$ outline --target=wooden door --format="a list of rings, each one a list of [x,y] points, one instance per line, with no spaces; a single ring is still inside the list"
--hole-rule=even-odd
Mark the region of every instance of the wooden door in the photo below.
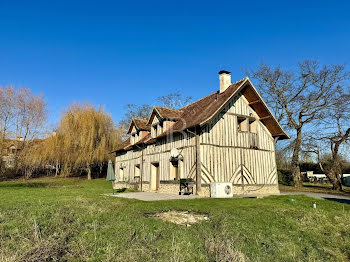
[[[155,191],[159,189],[159,163],[152,163],[151,166],[151,186],[150,190]]]

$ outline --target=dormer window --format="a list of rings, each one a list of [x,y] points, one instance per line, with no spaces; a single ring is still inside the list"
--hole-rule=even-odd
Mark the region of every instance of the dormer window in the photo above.
[[[147,123],[147,120],[145,119],[141,119],[133,118],[129,128],[128,134],[130,134],[130,141],[131,145],[133,145],[140,142],[143,138],[147,136],[151,130],[151,129]]]
[[[141,135],[139,130],[138,132],[131,134],[131,143],[134,144],[135,144],[141,140]]]
[[[151,135],[154,139],[157,135],[157,129],[158,125],[156,124],[157,125],[153,125],[152,128],[151,133]]]
[[[159,135],[163,133],[163,122],[160,122],[158,125],[158,130],[157,135]]]

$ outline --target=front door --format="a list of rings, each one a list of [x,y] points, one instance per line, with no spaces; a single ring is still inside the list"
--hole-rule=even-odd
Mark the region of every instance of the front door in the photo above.
[[[159,189],[159,163],[152,163],[151,166],[151,188],[149,188],[153,191],[155,191]]]

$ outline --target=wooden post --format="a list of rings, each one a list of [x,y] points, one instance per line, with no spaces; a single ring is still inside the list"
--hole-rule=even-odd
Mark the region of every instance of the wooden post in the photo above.
[[[200,127],[197,127],[196,130],[195,134],[196,154],[196,195],[198,195],[201,190],[201,166],[200,149]]]
[[[144,154],[144,149],[142,146],[141,151],[141,157],[140,172],[140,189],[142,193],[143,187],[143,170]]]

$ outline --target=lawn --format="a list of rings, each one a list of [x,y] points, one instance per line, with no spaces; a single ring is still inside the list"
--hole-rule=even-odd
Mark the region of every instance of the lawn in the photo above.
[[[329,201],[318,200],[317,209],[312,209],[313,199],[303,196],[293,196],[296,202],[287,201],[292,196],[273,196],[262,199],[202,199],[149,202],[109,197],[100,194],[111,192],[111,184],[101,179],[90,181],[79,179],[58,179],[49,178],[36,180],[0,183],[0,261],[348,261],[350,257],[350,206]],[[198,224],[188,227],[167,222],[151,217],[150,214],[170,210],[189,210],[208,215],[209,219]]]

